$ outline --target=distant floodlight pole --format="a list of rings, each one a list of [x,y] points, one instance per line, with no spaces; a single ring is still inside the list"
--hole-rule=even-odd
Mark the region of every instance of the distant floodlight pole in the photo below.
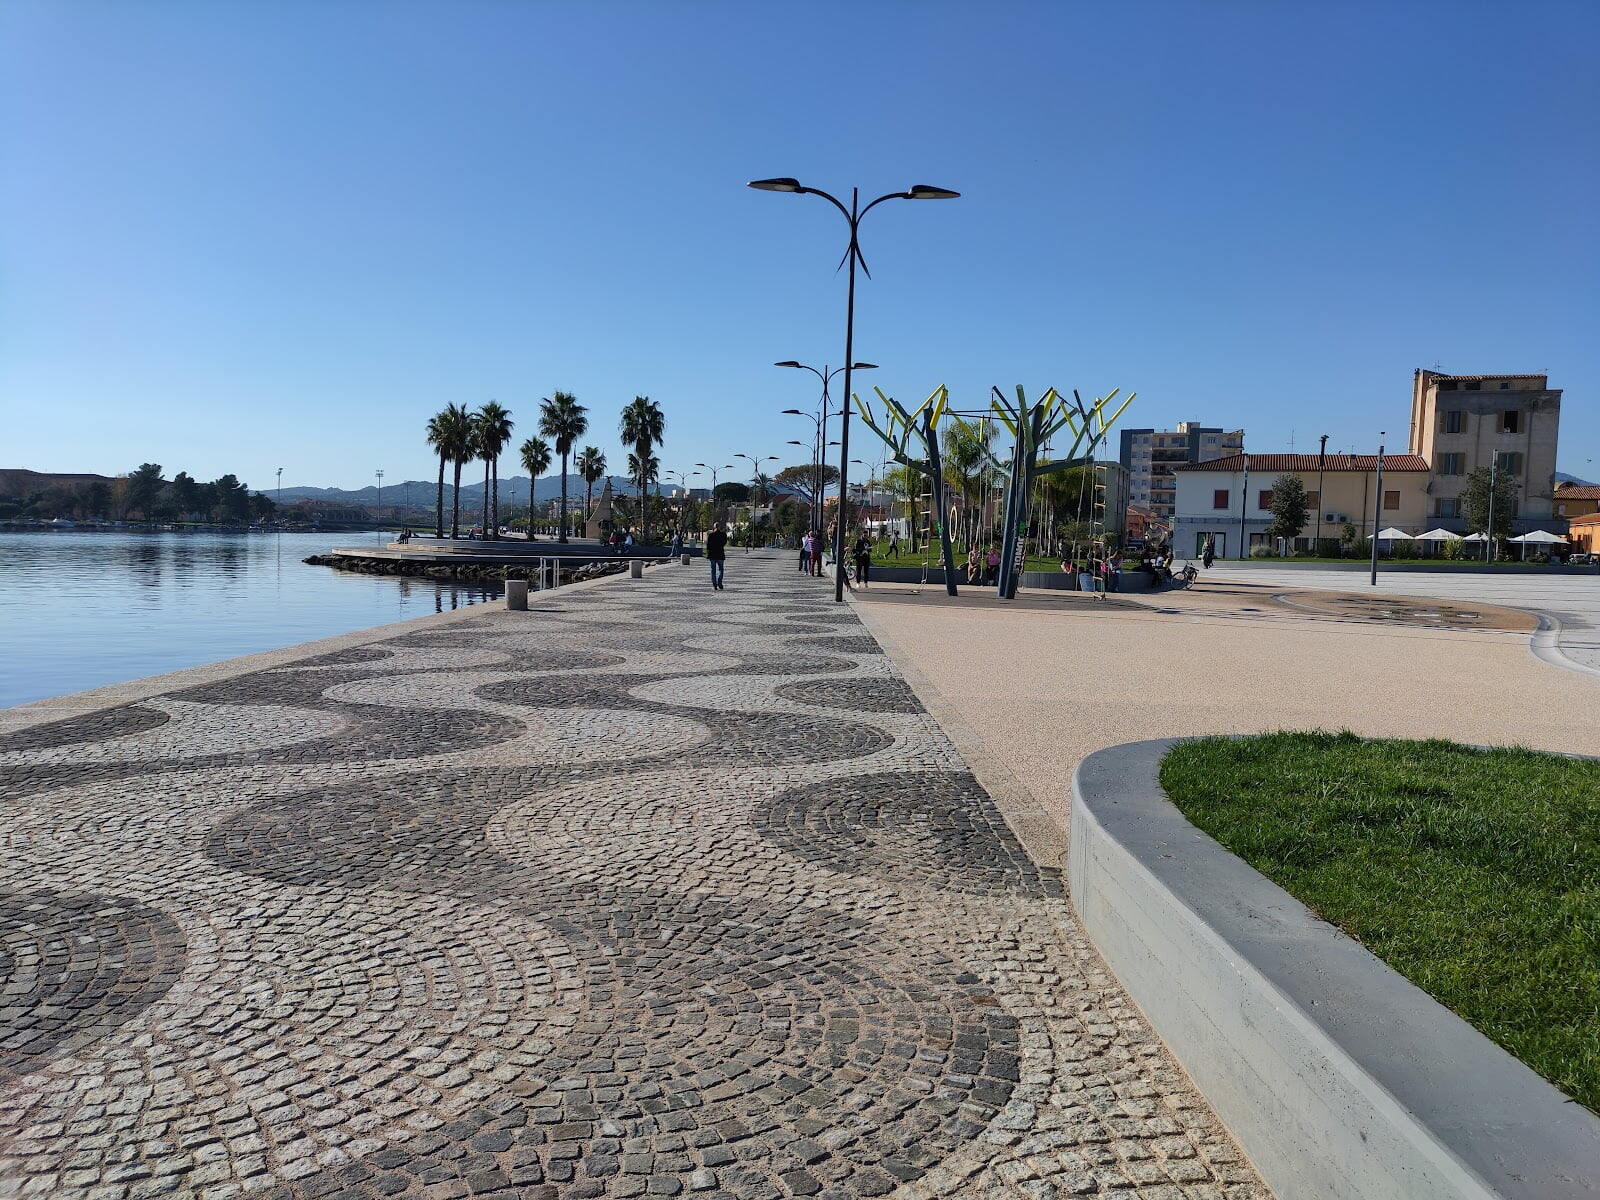
[[[284,468],[280,466],[276,471],[276,503],[279,511],[276,515],[279,523],[281,524],[281,511],[282,507],[281,486],[282,475]]]
[[[382,520],[382,490],[384,474],[384,469],[378,469],[375,471],[377,486],[377,514],[380,524]]]
[[[1386,431],[1380,431],[1380,444],[1377,457],[1376,468],[1374,527],[1371,550],[1370,586],[1376,587],[1377,582],[1378,548],[1378,533],[1381,527],[1381,513],[1383,509],[1383,464],[1385,449],[1382,439],[1386,436]]]
[[[856,268],[858,262],[867,271],[859,246],[859,225],[866,214],[879,204],[889,199],[957,199],[959,193],[946,189],[924,185],[914,185],[909,191],[888,193],[860,207],[858,188],[852,188],[852,200],[848,210],[837,198],[822,190],[803,186],[795,178],[781,177],[752,181],[747,186],[760,190],[798,194],[815,194],[832,203],[846,219],[850,228],[850,238],[845,257],[848,267],[843,416],[841,425],[840,452],[839,511],[837,515],[834,544],[835,566],[835,600],[842,604],[845,584],[845,573],[843,560],[844,532],[849,454],[848,448],[854,355],[853,344],[853,326]]]

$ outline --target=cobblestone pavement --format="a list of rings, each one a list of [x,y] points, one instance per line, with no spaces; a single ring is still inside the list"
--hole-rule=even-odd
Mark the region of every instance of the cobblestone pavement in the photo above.
[[[1240,1200],[1265,1196],[1238,1152],[1076,930],[1056,867],[1034,862],[941,730],[853,615],[781,559],[735,558],[726,593],[710,592],[697,569],[671,567],[455,622],[21,731],[0,741],[7,838],[0,892],[0,1195],[44,1197],[730,1197],[1137,1196],[1152,1200]]]

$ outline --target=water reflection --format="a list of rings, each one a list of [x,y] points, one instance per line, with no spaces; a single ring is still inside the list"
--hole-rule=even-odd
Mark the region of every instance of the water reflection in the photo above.
[[[61,533],[0,533],[0,707],[325,637],[497,598],[500,588],[348,573],[303,564],[302,558],[337,545],[373,545],[389,540],[386,534]]]

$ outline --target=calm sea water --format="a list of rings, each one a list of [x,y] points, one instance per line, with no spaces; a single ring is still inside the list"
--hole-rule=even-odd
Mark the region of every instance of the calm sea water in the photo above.
[[[337,534],[101,533],[0,533],[0,708],[357,630],[478,602],[499,594],[499,588],[351,574],[303,564],[303,557],[336,546],[379,544],[392,539],[385,533]]]

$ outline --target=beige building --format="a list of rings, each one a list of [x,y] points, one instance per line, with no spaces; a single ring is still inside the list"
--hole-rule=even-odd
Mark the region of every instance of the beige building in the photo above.
[[[1314,538],[1338,539],[1346,522],[1365,538],[1378,529],[1394,526],[1410,532],[1422,532],[1429,518],[1429,464],[1418,455],[1384,455],[1382,507],[1376,508],[1376,455],[1244,454],[1175,468],[1177,507],[1172,546],[1178,556],[1197,556],[1207,537],[1213,538],[1219,558],[1246,557],[1254,546],[1271,544],[1268,534],[1273,483],[1282,474],[1298,476],[1307,491],[1309,523],[1293,547],[1300,552],[1312,550]]]
[[[1557,520],[1570,520],[1600,512],[1600,486],[1575,484],[1570,482],[1560,482],[1554,490],[1554,515]]]
[[[1432,473],[1426,522],[1449,529],[1466,530],[1460,497],[1468,475],[1498,456],[1498,470],[1517,479],[1518,495],[1514,533],[1551,525],[1556,518],[1552,504],[1562,390],[1549,388],[1546,375],[1448,375],[1421,369],[1415,371],[1409,441],[1409,451],[1427,461]]]

